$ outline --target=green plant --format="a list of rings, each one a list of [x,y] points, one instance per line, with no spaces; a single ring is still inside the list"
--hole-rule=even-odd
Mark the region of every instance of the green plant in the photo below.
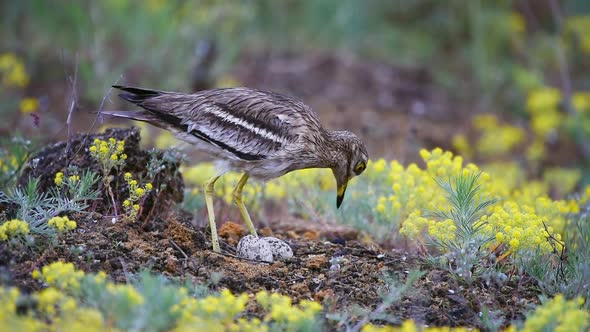
[[[15,137],[10,139],[6,138],[0,139],[0,191],[4,191],[11,187],[13,187],[22,169],[29,158],[34,148],[30,140],[27,140],[21,137]]]
[[[113,207],[114,213],[113,223],[114,222],[118,221],[119,217],[116,199],[110,183],[113,181],[114,177],[111,172],[114,168],[116,174],[124,166],[127,156],[124,152],[124,141],[118,141],[111,137],[106,141],[96,138],[89,149],[90,155],[98,162],[101,167],[102,182],[107,191]]]
[[[478,183],[481,173],[474,174],[462,174],[444,181],[440,178],[436,179],[437,184],[445,191],[450,207],[448,211],[438,210],[426,214],[427,217],[432,217],[444,220],[451,221],[450,228],[455,230],[454,235],[448,237],[446,240],[444,236],[436,236],[432,237],[433,244],[444,251],[453,249],[458,250],[464,249],[473,243],[478,247],[482,247],[488,244],[492,239],[488,236],[482,235],[482,229],[487,225],[486,221],[481,219],[487,208],[496,203],[499,199],[487,197],[480,197],[480,186]]]
[[[435,224],[436,226],[429,229],[429,239],[426,243],[441,250],[446,255],[438,257],[431,257],[431,261],[439,261],[438,265],[451,271],[465,280],[470,281],[474,272],[484,266],[485,258],[489,252],[488,245],[494,238],[482,231],[487,225],[486,218],[481,218],[489,207],[497,202],[497,198],[481,197],[478,181],[482,173],[460,174],[444,181],[440,177],[435,181],[445,191],[449,206],[447,211],[442,210],[426,212],[426,217],[435,218],[442,221]]]
[[[569,218],[569,222],[566,231],[567,236],[563,242],[556,239],[549,239],[556,243],[560,243],[550,255],[540,255],[532,256],[522,264],[526,272],[537,280],[544,293],[551,295],[560,293],[568,299],[572,299],[579,296],[586,300],[584,305],[588,310],[590,306],[587,300],[590,299],[590,290],[588,287],[588,280],[590,280],[590,217],[586,212],[578,215],[573,215]]]
[[[376,321],[385,322],[398,325],[399,321],[394,315],[393,317],[387,311],[391,306],[399,302],[411,290],[414,283],[425,274],[421,271],[415,270],[409,272],[405,281],[402,283],[396,278],[392,276],[384,274],[382,278],[384,285],[381,290],[382,298],[382,302],[376,305],[374,309],[352,306],[349,310],[336,313],[327,313],[326,318],[336,324],[339,329],[350,331],[365,331],[366,328],[372,326],[371,321]]]
[[[17,219],[13,219],[0,224],[0,241],[5,241],[22,240],[30,231],[29,226],[26,222]]]
[[[522,327],[521,331],[525,332],[544,331],[586,331],[590,326],[590,312],[582,309],[581,306],[585,300],[578,298],[570,300],[566,300],[563,295],[559,294],[552,299],[545,299],[544,303],[536,308],[527,318]]]
[[[200,329],[215,330],[256,331],[262,330],[283,331],[315,331],[321,329],[321,324],[317,322],[316,317],[323,308],[319,303],[304,299],[297,305],[292,304],[289,297],[276,293],[258,292],[255,297],[256,301],[264,310],[264,319],[245,317],[247,303],[250,297],[246,294],[234,295],[228,289],[199,298],[190,297],[186,288],[177,286],[161,276],[157,276],[145,271],[135,275],[127,275],[131,282],[127,284],[120,284],[109,281],[105,273],[88,274],[76,269],[72,263],[56,262],[33,272],[33,278],[47,285],[47,288],[28,296],[36,300],[30,314],[17,315],[15,303],[19,296],[18,290],[0,287],[0,323],[12,329],[25,325],[46,329],[90,330],[106,330],[111,329],[153,331],[186,330],[196,330]]]
[[[0,192],[0,203],[13,204],[17,206],[16,213],[16,218],[28,222],[32,234],[54,234],[55,230],[49,226],[48,221],[53,218],[60,216],[66,213],[77,213],[86,214],[90,212],[86,210],[89,206],[88,202],[99,198],[99,190],[97,189],[98,176],[93,171],[88,171],[79,176],[71,176],[64,180],[59,176],[56,177],[63,180],[57,182],[62,184],[61,186],[52,187],[48,192],[39,192],[39,179],[35,178],[30,178],[25,187],[16,187],[7,192]]]
[[[123,201],[123,206],[126,213],[126,217],[135,222],[139,214],[141,214],[141,208],[145,199],[147,194],[153,189],[153,185],[150,183],[145,184],[143,187],[139,186],[137,180],[132,179],[131,173],[127,172],[124,176],[124,180],[126,181],[128,188],[129,193],[129,197]]]

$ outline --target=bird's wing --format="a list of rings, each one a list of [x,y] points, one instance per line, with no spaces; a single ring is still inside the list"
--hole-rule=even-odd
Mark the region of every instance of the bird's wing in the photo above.
[[[158,126],[163,127],[163,122],[171,131],[187,133],[228,152],[228,156],[243,160],[257,160],[269,158],[287,145],[294,143],[309,132],[320,132],[321,128],[317,115],[306,105],[292,98],[276,93],[244,88],[232,88],[208,90],[193,94],[186,94],[120,87],[119,88],[127,92],[120,96],[142,107],[160,120]]]

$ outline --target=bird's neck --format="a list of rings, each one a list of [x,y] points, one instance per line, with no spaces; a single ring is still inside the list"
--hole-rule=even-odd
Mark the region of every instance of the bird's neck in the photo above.
[[[322,152],[322,159],[325,163],[325,167],[331,168],[337,166],[337,164],[343,160],[345,152],[347,148],[346,140],[343,139],[342,132],[336,131],[326,131],[324,134],[324,138],[325,142],[324,147],[321,152]]]

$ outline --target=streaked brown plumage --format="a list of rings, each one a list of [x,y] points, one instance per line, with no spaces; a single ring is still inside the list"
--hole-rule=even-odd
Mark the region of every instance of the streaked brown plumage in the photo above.
[[[252,234],[256,233],[241,199],[241,190],[249,176],[264,180],[275,178],[294,170],[308,168],[331,168],[337,182],[337,207],[342,203],[348,180],[364,171],[368,157],[365,147],[359,138],[347,131],[328,131],[323,129],[316,114],[306,105],[290,97],[277,93],[246,88],[230,88],[201,91],[193,94],[160,91],[120,86],[113,87],[125,91],[120,97],[144,108],[136,111],[103,111],[104,114],[144,121],[172,132],[179,138],[193,144],[199,149],[210,153],[221,161],[220,175],[228,169],[243,172],[244,176],[234,191],[234,198]],[[219,175],[205,185],[206,198],[213,237],[214,250],[219,251],[212,208],[212,196],[213,186]]]

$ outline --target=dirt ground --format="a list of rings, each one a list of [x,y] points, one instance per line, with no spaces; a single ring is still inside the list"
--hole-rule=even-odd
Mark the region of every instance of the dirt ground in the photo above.
[[[431,325],[464,326],[480,326],[480,314],[486,306],[490,311],[500,311],[507,322],[522,317],[531,302],[538,302],[531,283],[510,281],[501,286],[489,285],[478,279],[471,285],[461,284],[447,272],[432,268],[416,255],[395,251],[384,251],[374,246],[370,247],[359,242],[359,234],[350,230],[320,230],[310,221],[297,226],[277,224],[262,230],[262,234],[276,236],[288,242],[294,250],[294,257],[284,262],[265,263],[249,261],[235,257],[235,246],[231,245],[244,233],[244,227],[230,222],[224,224],[220,230],[223,255],[211,251],[210,235],[207,228],[195,228],[190,222],[190,214],[172,214],[167,220],[155,219],[147,224],[122,222],[113,224],[106,220],[91,220],[80,222],[78,230],[61,238],[57,245],[51,246],[43,240],[27,250],[11,251],[6,244],[0,245],[0,264],[4,281],[27,291],[38,290],[43,286],[31,278],[32,271],[57,260],[72,262],[79,268],[88,272],[105,271],[113,281],[125,282],[131,274],[147,268],[176,280],[207,284],[212,274],[221,273],[220,283],[210,285],[211,289],[227,288],[236,293],[266,290],[289,295],[296,302],[302,299],[314,299],[322,302],[328,311],[335,312],[355,306],[374,309],[388,290],[382,277],[386,274],[395,277],[403,284],[410,271],[418,269],[426,272],[401,301],[388,310],[390,317],[402,320],[409,318]],[[249,306],[251,316],[260,315],[256,306]]]

